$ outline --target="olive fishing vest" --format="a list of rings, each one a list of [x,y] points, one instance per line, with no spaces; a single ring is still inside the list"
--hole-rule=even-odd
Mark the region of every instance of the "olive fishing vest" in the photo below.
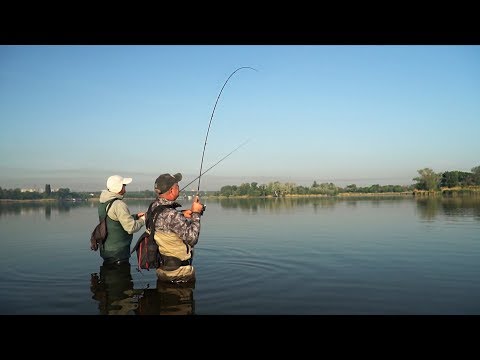
[[[107,222],[108,236],[104,243],[100,248],[100,255],[106,263],[112,263],[121,260],[125,260],[130,258],[130,246],[133,238],[133,234],[128,234],[123,228],[120,222],[112,220],[111,218],[107,216]],[[98,208],[100,218],[106,215],[106,209],[108,202],[104,203],[100,203]]]

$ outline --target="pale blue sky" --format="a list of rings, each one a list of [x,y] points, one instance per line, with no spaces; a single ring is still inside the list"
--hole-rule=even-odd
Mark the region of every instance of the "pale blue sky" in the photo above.
[[[217,190],[222,185],[239,185],[245,182],[289,181],[308,186],[314,182],[332,182],[338,185],[412,184],[418,170],[428,167],[437,172],[458,170],[467,171],[480,164],[480,46],[365,46],[361,45],[343,46],[204,45],[104,46],[0,46],[0,186],[4,188],[27,187],[68,187],[73,190],[99,190],[105,188],[106,177],[115,174],[132,177],[134,190],[152,189],[155,178],[162,173],[184,173],[184,185],[198,175],[206,133],[216,99],[227,77],[237,68],[247,66],[258,70],[243,69],[235,73],[226,84],[213,117],[206,147],[203,166],[205,170],[245,141],[249,142],[215,167],[202,179],[201,190]]]

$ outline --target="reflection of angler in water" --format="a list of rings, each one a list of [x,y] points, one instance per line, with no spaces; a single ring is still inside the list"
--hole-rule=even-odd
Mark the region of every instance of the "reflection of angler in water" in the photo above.
[[[100,272],[91,274],[91,286],[92,298],[98,302],[98,306],[101,315],[194,315],[194,307],[193,290],[196,282],[180,283],[176,284],[159,281],[157,281],[157,288],[135,289],[131,273],[131,265],[127,262],[117,264],[105,264],[100,266]]]
[[[134,286],[131,274],[131,268],[129,262],[124,262],[119,264],[105,264],[100,266],[100,273],[91,274],[91,290],[93,294],[93,299],[99,301],[99,306],[100,314],[105,315],[135,315],[134,311],[138,306],[138,297],[142,294],[143,290],[134,290]]]
[[[195,310],[193,294],[195,285],[195,282],[179,283],[170,283],[159,280],[157,282],[157,288],[149,288],[143,290],[143,295],[140,297],[137,310],[135,311],[137,315],[194,315]]]

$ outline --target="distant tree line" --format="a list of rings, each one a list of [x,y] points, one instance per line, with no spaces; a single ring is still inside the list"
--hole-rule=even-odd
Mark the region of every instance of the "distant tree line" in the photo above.
[[[409,192],[413,191],[414,185],[404,186],[406,185],[379,185],[377,184],[365,187],[358,187],[354,184],[349,185],[344,188],[337,186],[332,183],[317,183],[315,180],[310,187],[300,186],[290,182],[284,183],[276,181],[265,184],[259,185],[255,182],[249,183],[244,183],[238,186],[234,185],[227,185],[222,187],[215,195],[228,197],[233,196],[244,196],[255,197],[268,196],[279,197],[289,195],[321,195],[334,196],[343,193],[396,193]]]
[[[480,166],[477,166],[471,169],[471,172],[453,171],[448,171],[441,173],[435,173],[431,168],[426,168],[418,170],[419,176],[413,179],[416,183],[415,188],[419,190],[435,191],[441,188],[453,188],[457,187],[480,186]]]
[[[0,199],[25,200],[55,199],[60,200],[85,199],[89,196],[87,194],[78,192],[71,192],[69,188],[61,188],[54,192],[50,191],[49,185],[47,184],[49,191],[40,192],[36,191],[23,191],[19,188],[11,189],[4,189],[0,187]]]
[[[272,196],[276,197],[288,195],[321,195],[334,196],[343,193],[356,193],[360,194],[371,193],[395,193],[410,192],[416,189],[420,190],[435,191],[446,187],[450,188],[472,186],[480,186],[480,166],[472,168],[471,172],[452,171],[448,171],[441,173],[436,173],[432,170],[428,168],[418,170],[419,176],[412,179],[417,183],[410,185],[381,185],[377,184],[365,187],[359,187],[354,184],[348,185],[344,188],[337,186],[332,183],[324,183],[318,184],[315,180],[310,187],[300,186],[290,182],[285,183],[275,182],[260,185],[256,182],[248,183],[244,183],[240,185],[227,185],[222,187],[215,195],[228,197],[233,196],[248,196],[252,197],[267,196]]]
[[[51,200],[70,201],[74,200],[78,201],[82,201],[100,196],[100,192],[73,192],[68,188],[60,188],[56,191],[47,190],[47,186],[49,190],[51,185],[47,184],[46,187],[46,191],[42,192],[36,191],[23,191],[19,188],[11,189],[4,189],[0,187],[0,199],[19,200],[42,200],[40,199]],[[128,197],[133,198],[148,198],[152,199],[156,196],[153,191],[145,190],[146,191],[132,192],[128,192]]]
[[[408,185],[381,185],[377,184],[364,187],[359,187],[353,183],[343,188],[331,183],[324,183],[318,184],[315,180],[310,187],[297,185],[292,182],[282,183],[277,181],[259,185],[257,182],[245,183],[238,185],[226,185],[221,187],[220,191],[208,192],[209,194],[217,196],[242,196],[255,197],[272,196],[277,197],[289,195],[322,195],[333,196],[343,193],[354,193],[358,194],[373,193],[394,193],[411,192],[415,190],[436,191],[442,188],[450,188],[474,186],[480,186],[480,165],[471,169],[471,172],[451,171],[436,173],[431,168],[425,168],[417,171],[419,175],[413,179],[416,184]],[[85,200],[89,198],[100,196],[100,192],[71,192],[69,188],[61,188],[56,191],[52,191],[50,185],[46,184],[44,192],[32,191],[23,191],[19,188],[13,189],[0,189],[0,199],[25,200],[55,199],[65,201],[74,200]],[[146,190],[135,192],[128,192],[128,198],[152,199],[156,197],[154,191]]]

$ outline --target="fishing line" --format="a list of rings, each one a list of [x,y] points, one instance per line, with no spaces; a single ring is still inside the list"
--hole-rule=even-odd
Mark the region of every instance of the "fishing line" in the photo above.
[[[201,159],[200,169],[198,178],[197,195],[199,195],[201,178],[202,174],[202,169],[205,151],[209,132],[214,114],[217,104],[222,93],[224,88],[231,77],[238,71],[242,69],[250,69],[256,71],[258,71],[257,70],[251,67],[240,67],[236,69],[236,70],[232,72],[223,85],[218,95],[212,112],[207,130]]]
[[[203,175],[206,173],[221,162],[222,161],[232,154],[234,152],[247,143],[250,140],[247,140],[241,144],[236,148],[222,158],[202,173],[200,174]],[[186,188],[196,180],[199,179],[199,176],[198,176],[182,188],[179,192],[183,191]]]

